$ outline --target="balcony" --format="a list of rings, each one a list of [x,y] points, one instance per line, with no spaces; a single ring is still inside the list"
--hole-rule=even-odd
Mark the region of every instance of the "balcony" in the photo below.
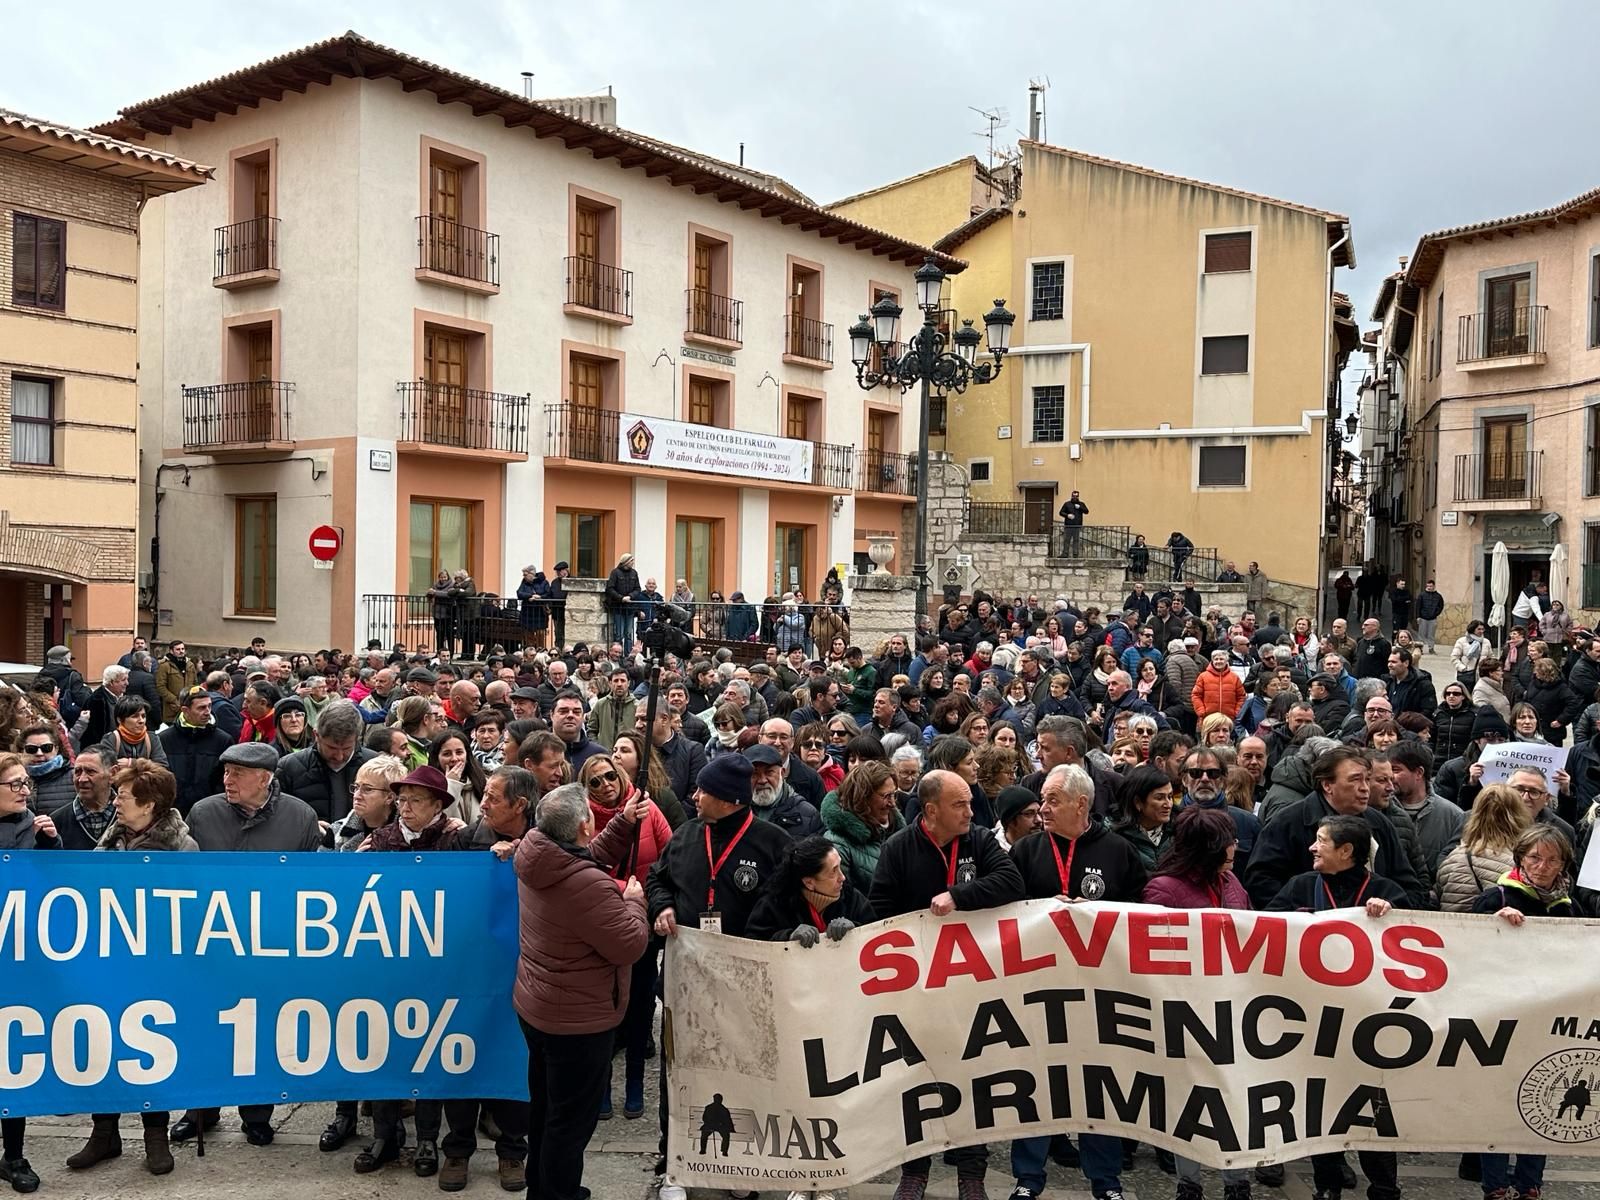
[[[742,344],[742,301],[703,290],[691,288],[686,290],[686,322],[684,340],[727,350],[738,349]]]
[[[784,363],[824,368],[831,368],[833,361],[833,326],[829,323],[812,319],[791,311],[786,317]]]
[[[623,452],[622,441],[625,417],[630,427],[641,415],[594,408],[586,405],[554,404],[545,406],[545,456],[583,463],[620,466],[632,474],[641,470],[677,470],[662,463],[633,461]],[[805,443],[810,447],[811,465],[809,482],[770,474],[756,466],[745,470],[742,464],[701,471],[683,467],[698,474],[765,479],[770,487],[788,482],[800,487],[812,487],[836,493],[851,492],[855,485],[855,447],[823,443]],[[710,429],[719,427],[691,426],[695,429]],[[792,439],[777,439],[792,446]]]
[[[497,234],[475,229],[441,217],[424,215],[416,218],[418,261],[414,274],[417,279],[442,284],[477,294],[492,295],[499,292],[499,239]]]
[[[530,397],[416,380],[397,383],[401,412],[400,450],[504,462],[527,460]]]
[[[1541,480],[1543,450],[1516,453],[1464,454],[1455,456],[1453,501],[1458,505],[1477,511],[1534,511],[1542,505]]]
[[[632,324],[632,272],[579,256],[569,256],[563,260],[565,272],[564,313],[591,318],[614,324],[623,325]]]
[[[295,447],[290,432],[290,401],[296,385],[288,382],[264,380],[190,388],[185,386],[182,391],[183,448],[186,452],[216,455],[287,452]]]
[[[856,487],[856,491],[904,497],[915,497],[917,489],[916,462],[914,456],[902,453],[867,450],[862,453]]]
[[[227,290],[235,290],[275,282],[280,278],[277,255],[279,219],[275,217],[257,217],[216,229],[214,239],[214,271],[213,286]]]
[[[1546,362],[1545,333],[1547,305],[1500,309],[1463,315],[1458,320],[1458,368],[1463,371],[1478,371],[1542,365]]]

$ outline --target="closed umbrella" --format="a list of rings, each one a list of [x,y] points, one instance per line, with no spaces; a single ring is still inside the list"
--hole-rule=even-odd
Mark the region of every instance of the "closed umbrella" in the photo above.
[[[1565,592],[1568,585],[1568,554],[1563,544],[1558,543],[1553,547],[1550,558],[1548,575],[1549,583],[1550,600],[1561,600],[1565,608]]]
[[[1490,590],[1493,605],[1488,620],[1489,625],[1501,628],[1501,645],[1504,646],[1504,632],[1507,619],[1505,606],[1510,594],[1510,574],[1509,555],[1504,542],[1497,542],[1492,550]]]

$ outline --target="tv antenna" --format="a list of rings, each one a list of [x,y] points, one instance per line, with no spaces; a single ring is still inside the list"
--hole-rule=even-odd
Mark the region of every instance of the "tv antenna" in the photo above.
[[[988,168],[992,171],[995,164],[995,131],[998,126],[1004,124],[1008,119],[1004,109],[998,107],[987,110],[968,105],[969,109],[986,121],[987,130],[975,131],[974,136],[986,138],[988,149]]]

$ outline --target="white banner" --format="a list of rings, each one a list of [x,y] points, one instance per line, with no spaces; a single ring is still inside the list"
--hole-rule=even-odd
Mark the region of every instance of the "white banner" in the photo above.
[[[925,912],[863,927],[811,949],[683,930],[669,942],[664,994],[668,1010],[669,1178],[680,1185],[767,1190],[845,1187],[950,1147],[1065,1131],[1129,1136],[1214,1166],[1245,1167],[1348,1148],[1585,1154],[1600,1137],[1600,1000],[1585,947],[1600,921],[1531,920],[1516,929],[1491,916],[1394,911],[1380,919],[1355,910],[1318,914],[1261,914],[1039,901],[936,919]]]
[[[731,476],[768,479],[797,483],[811,483],[813,476],[814,443],[770,435],[685,423],[667,419],[623,414],[619,427],[619,461]]]
[[[1506,742],[1485,747],[1478,760],[1484,767],[1481,783],[1487,785],[1507,782],[1514,771],[1525,768],[1539,771],[1544,777],[1547,789],[1553,797],[1559,792],[1554,773],[1562,768],[1568,754],[1564,748],[1540,743],[1518,742]]]

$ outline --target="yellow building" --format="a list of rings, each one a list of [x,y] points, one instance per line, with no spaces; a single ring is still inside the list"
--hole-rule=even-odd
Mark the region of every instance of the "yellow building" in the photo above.
[[[137,600],[135,532],[138,489],[137,317],[140,210],[149,198],[206,182],[211,170],[166,154],[0,109],[0,660],[39,663],[48,644],[68,643],[85,674],[123,654],[134,632]]]
[[[1343,329],[1336,329],[1332,303],[1334,268],[1355,264],[1348,219],[1338,214],[1024,140],[1015,163],[992,173],[970,157],[831,205],[843,216],[925,241],[971,264],[950,282],[948,325],[980,316],[1000,297],[1018,314],[1008,365],[998,382],[937,403],[929,423],[934,443],[968,471],[972,501],[1017,505],[1027,532],[1041,532],[1075,488],[1089,508],[1086,524],[1130,527],[1158,547],[1174,529],[1243,567],[1254,558],[1275,582],[1319,586],[1330,456],[1325,414],[1337,411],[1336,366]]]

